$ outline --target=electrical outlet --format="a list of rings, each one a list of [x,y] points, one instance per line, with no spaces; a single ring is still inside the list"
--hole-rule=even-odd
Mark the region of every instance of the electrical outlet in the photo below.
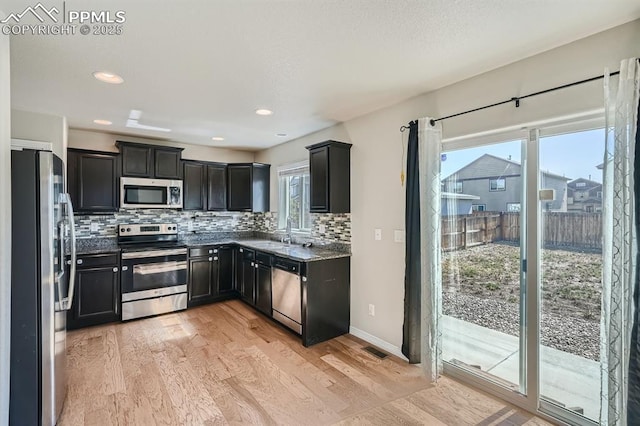
[[[91,222],[90,225],[90,231],[93,232],[98,232],[99,230],[99,224],[96,222]]]
[[[374,232],[374,238],[377,242],[378,241],[382,240],[382,229],[375,229]]]
[[[368,308],[368,312],[369,316],[375,316],[375,305],[371,304],[369,304]]]
[[[397,243],[404,243],[405,241],[405,232],[402,230],[394,230],[394,241]]]
[[[325,233],[326,231],[326,225],[322,224],[320,224],[318,228],[318,229],[320,233]]]

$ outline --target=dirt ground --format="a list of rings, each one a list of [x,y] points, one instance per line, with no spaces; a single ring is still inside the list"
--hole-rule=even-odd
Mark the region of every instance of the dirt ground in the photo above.
[[[589,252],[549,249],[543,250],[542,281],[542,309],[544,313],[551,313],[571,318],[577,318],[588,321],[600,322],[602,261],[602,255]],[[443,292],[451,297],[459,292],[485,299],[492,299],[517,304],[519,300],[520,276],[520,247],[506,244],[494,243],[443,254]]]

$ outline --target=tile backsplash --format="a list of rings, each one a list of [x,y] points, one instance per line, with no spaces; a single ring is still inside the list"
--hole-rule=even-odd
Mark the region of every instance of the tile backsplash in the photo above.
[[[122,223],[177,223],[179,234],[198,234],[220,232],[255,232],[261,235],[274,238],[283,234],[278,228],[278,212],[259,213],[241,212],[216,212],[186,211],[166,209],[124,209],[116,213],[101,215],[84,215],[76,217],[76,231],[78,238],[117,237],[117,226]],[[306,241],[322,244],[338,243],[343,244],[351,244],[351,231],[350,214],[330,214],[312,213],[311,218],[311,232],[308,236],[301,234],[295,234],[295,240]]]

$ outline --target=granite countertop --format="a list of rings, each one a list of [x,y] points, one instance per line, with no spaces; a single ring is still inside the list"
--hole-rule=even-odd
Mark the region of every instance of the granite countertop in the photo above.
[[[326,260],[345,257],[350,257],[352,254],[346,251],[333,249],[332,247],[314,246],[306,248],[296,244],[287,244],[267,239],[247,238],[225,235],[197,234],[195,235],[188,235],[183,238],[184,243],[189,247],[219,244],[238,244],[244,247],[280,256],[302,262],[306,262]],[[76,248],[78,255],[97,254],[119,252],[120,248],[117,243],[117,238],[92,238],[77,240]]]
[[[88,238],[86,239],[78,239],[76,242],[76,251],[77,255],[97,254],[108,253],[120,252],[120,248],[117,243],[117,238]]]
[[[327,247],[315,246],[306,248],[296,244],[288,244],[266,239],[246,239],[242,238],[238,239],[220,238],[211,237],[209,238],[185,239],[186,244],[190,247],[218,244],[237,244],[244,247],[272,254],[302,262],[308,262],[326,260],[351,256],[350,252],[335,250]]]

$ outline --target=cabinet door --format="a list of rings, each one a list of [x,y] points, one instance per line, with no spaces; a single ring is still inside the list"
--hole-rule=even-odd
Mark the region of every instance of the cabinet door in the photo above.
[[[192,259],[189,262],[189,303],[205,300],[213,296],[214,292],[212,284],[212,275],[214,262],[213,255],[211,257],[207,257]]]
[[[256,285],[257,289],[256,294],[256,307],[264,313],[270,316],[272,315],[272,290],[271,271],[271,267],[259,264],[256,270]]]
[[[310,212],[327,212],[329,209],[329,186],[328,175],[329,147],[323,147],[310,151]]]
[[[117,155],[73,151],[69,150],[67,161],[68,188],[75,210],[80,213],[91,212],[115,212],[118,208],[118,187],[117,164]]]
[[[233,275],[233,250],[229,247],[220,247],[217,254],[218,258],[218,290],[220,294],[229,292],[234,290]]]
[[[252,165],[228,165],[228,210],[235,211],[250,211],[252,208]]]
[[[207,167],[207,210],[211,211],[222,210],[226,210],[227,206],[227,165],[217,165],[209,164]]]
[[[153,147],[123,145],[120,147],[122,158],[122,172],[123,176],[140,177],[153,177],[154,170],[153,163]]]
[[[247,259],[242,259],[242,265],[243,273],[241,293],[243,299],[250,303],[254,305],[255,303],[255,271],[254,262]]]
[[[181,150],[167,150],[156,148],[154,156],[154,172],[156,178],[167,179],[181,179],[180,171]]]
[[[233,289],[240,293],[242,292],[243,272],[243,248],[234,248],[234,266]]]
[[[78,269],[76,272],[76,287],[73,304],[73,320],[70,325],[70,328],[80,327],[105,323],[119,320],[119,314],[120,295],[119,280],[119,268],[116,266],[104,267],[84,269]]]
[[[206,201],[205,200],[205,190],[206,176],[205,178],[206,169],[203,163],[186,161],[183,163],[184,167],[184,175],[183,186],[184,190],[183,207],[184,210],[204,210]]]

